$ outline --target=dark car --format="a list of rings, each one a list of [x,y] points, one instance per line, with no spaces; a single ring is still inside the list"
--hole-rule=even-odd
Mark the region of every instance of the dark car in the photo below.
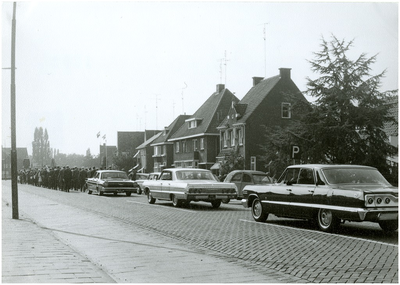
[[[236,198],[240,199],[244,197],[243,196],[242,191],[244,187],[248,185],[259,184],[263,185],[264,184],[271,184],[273,183],[273,179],[266,174],[267,173],[261,171],[243,170],[234,170],[227,175],[224,181],[225,182],[235,183],[237,187],[238,191],[238,197]]]
[[[262,222],[267,220],[269,214],[273,214],[279,217],[285,217],[305,219],[316,221],[321,231],[332,232],[344,221],[354,221],[358,222],[369,221],[378,223],[383,230],[389,232],[396,231],[398,227],[398,189],[389,184],[377,169],[372,167],[353,165],[294,165],[288,167],[281,176],[276,184],[268,185],[248,185],[243,189],[244,197],[242,204],[246,207],[251,207],[251,212],[255,221]]]

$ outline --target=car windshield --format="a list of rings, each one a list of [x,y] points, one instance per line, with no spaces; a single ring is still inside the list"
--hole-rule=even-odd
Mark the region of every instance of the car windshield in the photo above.
[[[253,174],[253,178],[254,184],[268,184],[272,183],[271,179],[267,176],[269,175],[263,174]]]
[[[200,171],[190,170],[188,171],[177,171],[176,174],[178,180],[191,180],[195,179],[202,180],[211,180],[216,181],[214,177],[211,172],[204,171]]]
[[[324,169],[322,170],[329,184],[377,184],[390,186],[386,179],[382,176],[380,172],[375,169],[349,168],[345,168],[341,169],[337,168],[331,169]]]
[[[123,172],[103,172],[102,175],[102,179],[128,179],[127,174]]]

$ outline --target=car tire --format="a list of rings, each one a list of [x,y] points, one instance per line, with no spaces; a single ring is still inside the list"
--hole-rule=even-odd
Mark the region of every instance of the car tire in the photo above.
[[[142,190],[140,186],[138,190],[137,189],[137,194],[140,195],[142,194]]]
[[[222,202],[222,203],[227,204],[231,201],[230,200],[228,197],[227,199],[223,199]]]
[[[99,196],[103,196],[104,194],[105,193],[101,190],[98,190],[98,194]]]
[[[150,191],[148,191],[147,198],[149,204],[154,204],[156,200],[153,196],[152,196]]]
[[[396,231],[398,228],[398,220],[389,220],[385,221],[379,221],[379,224],[382,230],[388,233]]]
[[[131,196],[132,193],[130,192],[126,192],[126,196],[129,196],[127,197]]]
[[[92,190],[90,190],[86,187],[85,191],[86,191],[87,194],[92,194]]]
[[[337,218],[330,210],[326,209],[321,209],[318,211],[317,218],[317,224],[320,230],[331,233],[335,231],[338,227],[340,223],[340,219]]]
[[[172,202],[174,207],[180,207],[182,205],[182,201],[178,199],[175,195],[173,195],[171,196],[171,200]]]
[[[259,198],[255,198],[252,203],[251,210],[252,215],[254,220],[258,222],[264,222],[266,221],[268,217],[268,213],[264,210],[261,202]]]
[[[216,200],[211,202],[213,208],[216,209],[220,207],[222,201],[220,200]]]

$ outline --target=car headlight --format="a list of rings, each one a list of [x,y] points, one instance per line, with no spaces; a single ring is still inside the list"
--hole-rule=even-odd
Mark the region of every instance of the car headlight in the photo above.
[[[103,183],[103,186],[106,187],[108,186],[108,181],[107,181]]]

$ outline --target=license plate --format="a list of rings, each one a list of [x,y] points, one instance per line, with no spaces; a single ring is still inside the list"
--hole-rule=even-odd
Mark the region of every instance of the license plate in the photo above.
[[[215,199],[216,197],[216,195],[209,195],[209,199]]]

